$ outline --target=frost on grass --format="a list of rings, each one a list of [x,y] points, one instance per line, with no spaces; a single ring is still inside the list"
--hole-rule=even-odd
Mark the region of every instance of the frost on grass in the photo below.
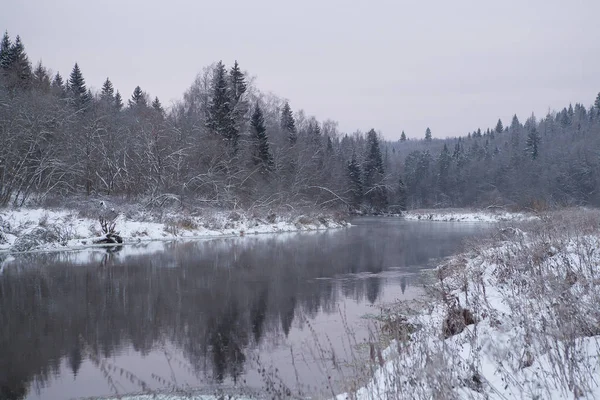
[[[98,244],[133,243],[144,241],[227,236],[241,236],[251,234],[302,231],[348,227],[342,216],[313,214],[294,215],[289,213],[268,211],[261,212],[253,211],[227,211],[205,208],[195,208],[191,210],[174,209],[148,210],[143,208],[126,205],[115,210],[104,205],[97,205],[84,207],[78,210],[30,208],[7,209],[0,211],[0,251],[20,252],[64,249],[78,249]]]
[[[369,384],[354,393],[339,395],[337,399],[505,399],[509,398],[552,399],[600,398],[600,253],[600,213],[581,210],[550,214],[540,220],[500,228],[493,239],[472,246],[469,252],[453,258],[437,270],[436,300],[407,321],[421,328],[412,333],[409,340],[398,338],[383,353],[385,361],[376,371]]]
[[[523,221],[537,219],[537,216],[531,213],[511,212],[500,210],[480,210],[458,209],[420,209],[406,212],[403,217],[408,220],[432,221],[455,222],[490,222]]]

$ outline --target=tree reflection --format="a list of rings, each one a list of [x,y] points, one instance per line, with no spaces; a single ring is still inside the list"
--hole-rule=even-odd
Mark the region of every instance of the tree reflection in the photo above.
[[[431,251],[431,242],[424,242],[428,250],[413,243],[407,247],[380,243],[369,239],[373,232],[344,230],[311,235],[233,238],[210,241],[169,244],[169,251],[128,257],[126,250],[104,254],[92,264],[78,265],[74,253],[21,258],[8,267],[0,277],[0,399],[23,399],[31,382],[45,383],[51,375],[59,373],[62,359],[76,378],[84,359],[100,359],[110,357],[129,347],[145,355],[167,342],[181,349],[196,372],[222,383],[227,377],[236,380],[243,374],[248,349],[257,346],[266,338],[287,337],[298,315],[310,317],[321,311],[335,313],[340,295],[376,302],[381,290],[381,279],[376,275],[340,282],[332,279],[314,280],[319,278],[351,273],[375,273],[400,265],[412,265]],[[447,254],[454,250],[462,235],[449,242],[446,236],[433,248],[435,253]],[[396,228],[383,236],[391,243],[402,243],[409,236]],[[401,281],[402,291],[408,282]]]

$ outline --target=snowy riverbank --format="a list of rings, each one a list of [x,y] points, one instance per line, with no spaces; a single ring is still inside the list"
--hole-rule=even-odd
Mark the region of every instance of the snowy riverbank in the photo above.
[[[585,210],[571,210],[549,214],[542,220],[527,222],[500,229],[493,239],[473,246],[467,253],[454,257],[437,270],[436,301],[426,300],[420,309],[403,313],[407,317],[397,317],[391,326],[396,335],[390,346],[383,350],[375,348],[371,353],[375,368],[374,375],[366,386],[351,395],[341,394],[336,399],[503,399],[512,398],[551,399],[600,398],[600,382],[597,378],[600,363],[600,265],[600,212]]]
[[[226,236],[240,236],[253,234],[317,230],[346,227],[350,225],[342,218],[335,218],[330,215],[299,215],[270,213],[264,216],[234,211],[200,210],[193,214],[173,213],[157,216],[140,212],[124,214],[119,212],[114,220],[116,232],[121,236],[125,245],[147,241],[204,238]],[[0,252],[23,252],[78,249],[95,246],[95,242],[104,236],[96,213],[61,209],[25,208],[0,210]]]
[[[494,222],[517,221],[523,221],[537,219],[538,217],[531,213],[515,212],[511,212],[500,210],[481,210],[459,209],[418,209],[405,212],[402,216],[408,220],[424,220],[450,222]]]

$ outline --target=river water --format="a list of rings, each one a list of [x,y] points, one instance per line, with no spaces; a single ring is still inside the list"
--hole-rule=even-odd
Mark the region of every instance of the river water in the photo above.
[[[159,242],[110,250],[95,250],[27,255],[6,263],[0,278],[0,399],[62,399],[118,395],[153,390],[176,390],[216,393],[268,391],[273,396],[293,395],[322,397],[348,388],[369,373],[364,360],[364,343],[378,327],[370,316],[379,314],[380,307],[396,300],[408,300],[420,295],[421,270],[433,267],[438,260],[461,250],[464,240],[484,233],[488,224],[406,221],[399,218],[359,218],[350,228],[308,233],[290,233],[180,242]]]

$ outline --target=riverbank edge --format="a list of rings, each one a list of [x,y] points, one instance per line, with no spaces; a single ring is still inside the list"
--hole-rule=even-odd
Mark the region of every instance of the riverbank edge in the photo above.
[[[158,213],[132,212],[120,212],[99,207],[98,210],[82,210],[62,208],[38,208],[0,209],[0,254],[19,254],[61,251],[69,251],[145,243],[156,241],[195,240],[273,233],[296,232],[346,228],[350,226],[347,215],[335,212],[307,213],[260,213],[237,210],[198,209],[193,212],[170,211]],[[122,239],[122,243],[96,243],[107,237],[102,228],[100,218],[114,222],[114,231]]]
[[[532,212],[514,212],[501,209],[415,209],[404,212],[402,216],[405,220],[426,221],[451,222],[497,222],[520,221],[526,221],[538,219],[540,216]]]
[[[600,210],[571,209],[546,213],[534,218],[518,218],[499,224],[493,236],[479,243],[471,243],[468,250],[447,260],[433,271],[436,281],[418,308],[397,303],[389,312],[386,329],[396,331],[387,346],[371,348],[373,373],[367,385],[357,390],[337,395],[335,400],[416,399],[501,399],[518,397],[563,399],[600,397],[600,382],[594,380],[592,372],[600,369],[600,313],[595,312],[600,294],[600,254],[594,250],[600,248]]]

